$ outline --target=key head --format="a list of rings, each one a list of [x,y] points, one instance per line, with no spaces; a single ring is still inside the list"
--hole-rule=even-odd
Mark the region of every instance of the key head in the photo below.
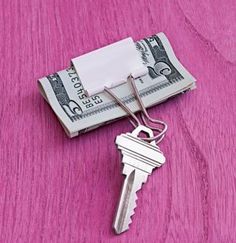
[[[116,144],[118,145],[118,149],[120,149],[123,156],[122,162],[126,164],[129,164],[137,168],[139,168],[147,172],[147,173],[151,173],[153,168],[158,167],[160,167],[165,161],[165,157],[158,146],[155,143],[155,141],[149,142],[143,140],[142,138],[138,137],[139,133],[143,132],[147,133],[149,137],[153,137],[153,131],[150,129],[142,125],[140,125],[131,133],[122,134],[116,137]]]

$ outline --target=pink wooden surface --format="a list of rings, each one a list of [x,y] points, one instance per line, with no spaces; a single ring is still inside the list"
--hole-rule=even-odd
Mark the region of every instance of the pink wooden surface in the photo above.
[[[145,0],[128,1],[108,0],[99,1],[85,0],[75,1],[0,0],[0,79],[1,83],[0,132],[0,242],[128,242],[236,242],[236,173],[235,155],[236,68],[236,32],[235,1],[205,0]],[[168,134],[160,146],[167,156],[167,163],[152,175],[139,193],[138,205],[130,230],[119,236],[114,235],[111,226],[123,178],[120,173],[119,154],[113,142],[116,135],[131,129],[127,119],[109,125],[74,139],[67,138],[56,117],[37,91],[36,79],[67,67],[71,58],[88,51],[131,35],[135,40],[161,31],[165,32],[170,40],[177,55],[182,62],[198,80],[197,90],[178,97],[150,110],[152,115],[160,117],[169,124]]]

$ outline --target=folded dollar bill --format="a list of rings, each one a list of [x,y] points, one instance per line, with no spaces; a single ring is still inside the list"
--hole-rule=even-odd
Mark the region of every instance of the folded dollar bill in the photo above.
[[[72,65],[69,68],[47,76],[38,80],[38,85],[41,93],[53,110],[64,128],[69,137],[73,137],[90,130],[118,119],[127,115],[125,112],[107,93],[103,92],[93,96],[87,97],[78,75]],[[146,38],[136,42],[136,47],[142,58],[144,66],[145,64],[149,71],[147,75],[137,79],[135,82],[145,106],[149,107],[162,102],[169,98],[188,90],[195,88],[195,79],[182,65],[177,59],[169,42],[164,33],[159,34]],[[134,96],[131,85],[127,82],[112,89],[114,93],[126,103],[133,112],[139,111],[139,107]]]

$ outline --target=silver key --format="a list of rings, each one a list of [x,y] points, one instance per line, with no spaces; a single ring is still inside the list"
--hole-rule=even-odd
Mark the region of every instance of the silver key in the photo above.
[[[118,149],[120,149],[123,156],[122,163],[124,164],[122,174],[126,175],[123,185],[115,219],[114,222],[113,227],[118,235],[119,234],[129,229],[129,224],[132,222],[131,217],[134,214],[134,210],[136,206],[136,198],[137,200],[136,192],[142,188],[142,184],[146,182],[148,177],[152,172],[153,168],[159,167],[165,162],[165,158],[163,154],[155,143],[155,141],[147,142],[138,137],[138,134],[143,131],[151,137],[153,136],[153,131],[145,126],[140,125],[131,133],[122,134],[116,137],[116,144],[118,145]]]

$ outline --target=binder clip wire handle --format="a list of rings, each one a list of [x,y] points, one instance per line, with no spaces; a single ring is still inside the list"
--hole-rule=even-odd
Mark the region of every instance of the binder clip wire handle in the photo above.
[[[132,87],[134,92],[134,94],[137,100],[141,110],[141,119],[145,126],[157,133],[153,136],[148,138],[142,138],[143,140],[148,141],[155,141],[156,143],[157,144],[161,142],[164,137],[168,127],[166,123],[158,119],[151,118],[147,111],[139,94],[138,90],[136,86],[134,77],[131,74],[127,79],[127,81],[130,81]],[[135,127],[136,127],[142,124],[141,123],[139,119],[121,99],[113,92],[109,88],[105,87],[104,89],[110,96],[114,98],[119,105],[131,116],[134,121],[130,120],[131,124]],[[150,125],[150,123],[156,124],[157,126]],[[162,127],[160,129],[159,125],[160,126]]]

